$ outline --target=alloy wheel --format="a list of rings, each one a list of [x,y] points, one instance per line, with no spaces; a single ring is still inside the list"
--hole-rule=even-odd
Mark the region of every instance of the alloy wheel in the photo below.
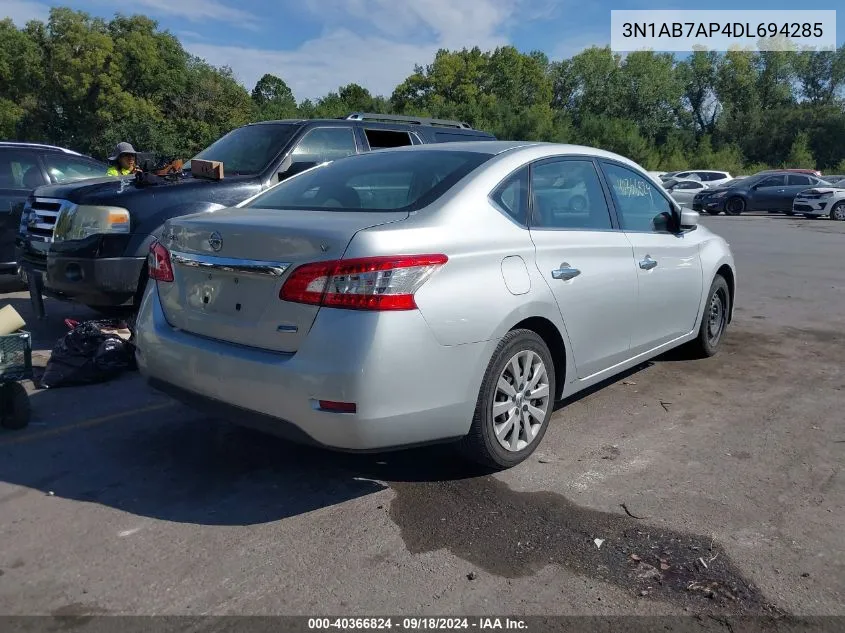
[[[493,431],[501,446],[511,452],[518,452],[530,445],[537,437],[547,416],[551,400],[549,376],[545,365],[538,353],[528,350],[517,352],[506,364],[499,377],[493,399]]]

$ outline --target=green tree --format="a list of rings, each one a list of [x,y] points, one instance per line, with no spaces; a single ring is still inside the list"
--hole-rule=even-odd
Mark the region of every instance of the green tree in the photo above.
[[[786,167],[791,168],[802,168],[815,169],[816,165],[815,160],[809,147],[809,139],[807,133],[801,132],[795,138],[786,161]]]
[[[256,120],[274,120],[292,118],[298,114],[296,101],[290,88],[281,78],[271,74],[265,74],[258,81],[252,91],[251,97],[256,109]]]

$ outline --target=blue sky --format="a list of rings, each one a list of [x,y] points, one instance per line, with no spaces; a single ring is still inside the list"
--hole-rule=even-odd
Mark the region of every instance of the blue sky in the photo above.
[[[610,43],[610,9],[798,9],[793,0],[749,0],[739,5],[733,0],[712,0],[704,6],[680,0],[617,0],[608,4],[589,0],[145,0],[118,2],[111,0],[70,0],[61,4],[36,0],[0,0],[0,17],[10,17],[20,26],[30,19],[46,19],[50,6],[63,5],[108,18],[117,11],[146,14],[181,39],[186,49],[216,65],[230,65],[240,81],[250,89],[265,71],[278,75],[290,85],[298,99],[318,97],[346,83],[357,82],[376,94],[389,95],[393,87],[413,71],[414,64],[429,64],[437,49],[479,45],[483,50],[510,43],[525,51],[540,49],[553,59],[571,56],[587,46]],[[804,9],[836,9],[841,0],[816,0]],[[845,9],[837,15],[837,43],[845,42]]]

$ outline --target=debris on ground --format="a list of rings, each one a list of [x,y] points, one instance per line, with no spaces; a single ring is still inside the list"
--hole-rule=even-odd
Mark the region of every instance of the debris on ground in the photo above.
[[[648,517],[645,517],[637,516],[630,512],[625,503],[620,504],[620,506],[625,512],[628,516],[635,519],[642,520]]]
[[[672,405],[672,402],[667,402],[660,400],[660,404],[664,410],[664,411],[668,412],[669,410],[669,405]]]
[[[652,565],[640,561],[635,569],[636,577],[641,580],[650,579],[661,579],[662,575],[659,570]]]
[[[64,321],[70,330],[56,342],[41,380],[41,387],[52,388],[99,383],[113,379],[125,371],[135,369],[134,345],[132,341],[132,333],[126,323],[120,320],[98,320],[79,322],[69,319]]]
[[[809,578],[811,573],[805,572],[801,574],[801,577],[805,578]]]
[[[477,576],[476,572],[473,571],[467,574],[467,579],[471,581],[476,579],[478,577]]]
[[[604,543],[604,539],[601,539],[598,538],[594,539],[594,544],[595,544],[597,548],[601,548],[602,544]]]

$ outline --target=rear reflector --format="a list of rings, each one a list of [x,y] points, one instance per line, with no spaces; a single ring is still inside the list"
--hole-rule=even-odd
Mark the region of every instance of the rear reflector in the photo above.
[[[325,411],[339,413],[356,413],[357,407],[355,403],[351,403],[331,401],[319,400],[318,405],[320,410]]]
[[[447,256],[440,254],[427,255],[390,256],[330,261],[302,265],[293,271],[282,287],[279,294],[280,300],[347,309],[370,310],[412,310],[417,308],[414,295],[436,269],[448,261]]]
[[[162,244],[156,241],[151,245],[148,257],[148,273],[150,278],[162,282],[174,282],[174,275],[169,252]]]

